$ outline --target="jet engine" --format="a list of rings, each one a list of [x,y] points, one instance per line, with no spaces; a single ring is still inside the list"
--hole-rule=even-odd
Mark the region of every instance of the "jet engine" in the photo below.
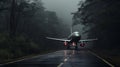
[[[74,47],[76,45],[74,41],[72,44]]]
[[[64,44],[64,46],[67,46],[68,44],[69,43],[65,41]]]

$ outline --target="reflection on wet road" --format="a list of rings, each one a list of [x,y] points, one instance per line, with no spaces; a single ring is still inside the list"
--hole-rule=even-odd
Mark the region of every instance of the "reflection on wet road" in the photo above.
[[[41,55],[28,59],[26,59],[21,61],[6,65],[2,66],[3,67],[111,67],[111,66],[104,62],[100,59],[91,53],[90,51],[86,50],[76,50],[78,51],[74,50],[60,50],[62,51],[58,51],[51,53],[43,55]]]

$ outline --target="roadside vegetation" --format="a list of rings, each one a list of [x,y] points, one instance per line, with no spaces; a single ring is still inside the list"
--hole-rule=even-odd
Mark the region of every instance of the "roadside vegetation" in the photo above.
[[[38,54],[51,51],[60,49],[61,47],[62,49],[61,44],[59,45],[58,43],[50,41],[45,38],[46,36],[57,37],[62,37],[62,34],[67,32],[68,27],[64,24],[63,23],[61,19],[59,19],[54,11],[47,11],[44,6],[44,5],[41,0],[6,0],[0,0],[0,63],[5,62],[3,61],[8,61],[12,59],[20,58],[21,57],[30,55],[34,54]],[[65,33],[64,36],[66,35]]]
[[[1,64],[5,59],[5,61],[16,58],[29,55],[29,54],[38,53],[39,53],[40,50],[39,49],[38,45],[31,41],[32,40],[27,39],[22,36],[17,36],[13,39],[12,39],[6,34],[0,34],[0,58],[1,62],[0,60]]]
[[[119,31],[120,25],[120,18],[119,20],[120,14],[120,8],[119,10],[120,2],[117,0],[88,0],[84,1],[80,1],[78,10],[74,15],[73,17],[74,21],[73,25],[82,24],[85,26],[84,30],[85,30],[84,34],[86,33],[88,34],[88,38],[98,38],[98,41],[94,42],[93,47],[92,49],[96,49],[94,51],[97,53],[101,54],[101,56],[108,57],[108,58],[110,57],[112,61],[119,65],[120,59],[120,44],[119,40],[120,36],[120,29]]]

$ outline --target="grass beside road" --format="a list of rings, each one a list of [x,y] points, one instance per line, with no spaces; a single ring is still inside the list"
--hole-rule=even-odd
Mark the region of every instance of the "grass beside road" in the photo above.
[[[98,55],[106,60],[112,64],[118,67],[120,67],[120,56],[119,49],[89,49]]]
[[[32,40],[21,35],[16,35],[16,37],[12,37],[12,39],[9,35],[9,34],[0,33],[0,64],[6,63],[12,61],[20,60],[20,59],[32,57],[40,54],[43,54],[55,51],[61,48],[62,47],[58,47],[58,45],[56,46],[51,47],[46,44],[45,44],[40,41],[41,43],[42,44],[38,43],[37,43]]]

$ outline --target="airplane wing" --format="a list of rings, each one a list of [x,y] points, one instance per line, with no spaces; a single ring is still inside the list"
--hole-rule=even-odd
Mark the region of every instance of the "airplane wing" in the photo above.
[[[70,40],[65,39],[61,39],[57,38],[45,37],[48,39],[60,41],[65,41],[69,42]]]
[[[89,39],[83,40],[79,40],[79,42],[85,42],[92,41],[99,40],[97,38],[95,39]]]

